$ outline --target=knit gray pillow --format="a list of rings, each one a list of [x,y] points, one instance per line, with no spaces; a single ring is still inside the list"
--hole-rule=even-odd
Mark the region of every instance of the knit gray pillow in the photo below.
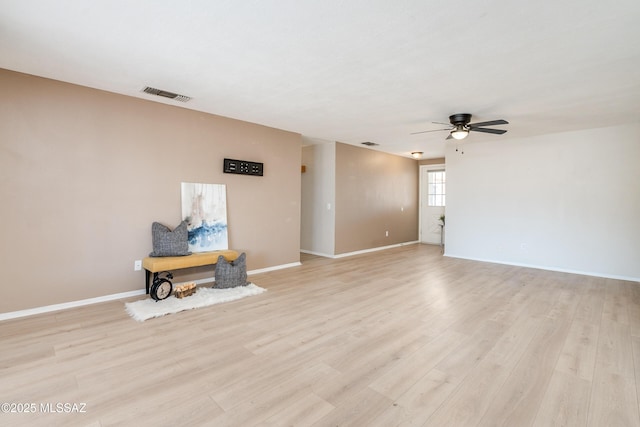
[[[215,283],[212,288],[229,288],[248,285],[246,267],[246,254],[242,253],[237,259],[231,262],[227,262],[225,258],[222,255],[218,257],[217,263],[215,269]]]
[[[186,221],[182,221],[179,226],[178,226],[172,231],[167,227],[155,221],[152,225],[152,236],[153,252],[151,252],[149,256],[154,257],[177,256],[183,256],[192,254],[188,250],[188,233]]]

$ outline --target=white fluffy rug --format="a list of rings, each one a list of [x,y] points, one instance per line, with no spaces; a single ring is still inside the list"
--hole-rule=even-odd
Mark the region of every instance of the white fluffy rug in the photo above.
[[[181,299],[177,298],[173,295],[164,300],[158,301],[154,301],[150,296],[146,299],[133,302],[125,303],[125,308],[128,314],[136,320],[140,322],[148,319],[191,309],[198,308],[231,301],[262,293],[267,290],[252,283],[246,286],[241,286],[233,288],[221,289],[217,289],[206,287],[198,287],[196,292],[192,295]]]

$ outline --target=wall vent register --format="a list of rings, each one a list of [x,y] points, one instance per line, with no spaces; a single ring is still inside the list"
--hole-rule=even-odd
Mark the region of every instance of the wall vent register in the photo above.
[[[142,92],[144,92],[148,94],[155,95],[175,100],[182,102],[187,102],[192,98],[185,95],[182,95],[160,89],[150,87],[146,86],[148,87],[143,88]]]
[[[224,158],[223,172],[226,173],[249,175],[258,176],[263,176],[263,163],[241,160],[230,159]]]

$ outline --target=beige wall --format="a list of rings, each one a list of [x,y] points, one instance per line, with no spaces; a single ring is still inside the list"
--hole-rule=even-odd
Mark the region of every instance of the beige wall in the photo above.
[[[445,164],[445,158],[443,157],[441,158],[423,159],[419,161],[419,165],[436,165]]]
[[[142,289],[144,281],[143,271],[133,271],[134,260],[144,258],[151,250],[151,222],[158,221],[173,227],[181,221],[180,182],[226,183],[230,248],[247,252],[249,270],[285,265],[299,261],[300,224],[300,174],[301,138],[298,134],[180,108],[17,73],[0,69],[0,198],[2,205],[0,252],[2,279],[0,313]],[[225,157],[265,162],[265,177],[257,177],[222,174],[222,162]]]
[[[335,254],[340,254],[418,240],[418,210],[419,166],[416,160],[345,144],[336,143],[336,159]],[[390,236],[384,235],[387,230]]]

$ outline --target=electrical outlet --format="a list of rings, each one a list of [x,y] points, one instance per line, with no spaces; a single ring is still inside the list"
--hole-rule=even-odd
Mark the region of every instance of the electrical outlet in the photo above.
[[[140,271],[142,268],[142,261],[140,260],[136,260],[134,263],[134,271]]]

